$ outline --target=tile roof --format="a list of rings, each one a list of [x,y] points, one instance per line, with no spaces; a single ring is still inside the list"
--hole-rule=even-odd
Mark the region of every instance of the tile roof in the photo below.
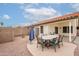
[[[63,16],[61,16],[54,18],[47,19],[39,22],[35,24],[32,25],[34,26],[38,26],[39,25],[46,24],[59,21],[68,20],[75,18],[79,16],[79,12],[75,12],[77,13],[67,14]]]

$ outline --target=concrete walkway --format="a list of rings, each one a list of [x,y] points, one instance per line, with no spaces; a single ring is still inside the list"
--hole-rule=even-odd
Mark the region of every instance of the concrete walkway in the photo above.
[[[0,44],[0,56],[31,56],[31,53],[28,51],[27,46],[27,39],[29,38],[25,37],[25,38],[18,37],[16,38],[15,39],[13,42],[9,42]]]

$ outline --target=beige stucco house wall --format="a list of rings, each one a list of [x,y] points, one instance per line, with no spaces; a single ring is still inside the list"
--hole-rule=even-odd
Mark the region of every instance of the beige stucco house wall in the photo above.
[[[61,21],[54,22],[43,24],[39,24],[41,25],[34,26],[34,28],[39,28],[39,34],[40,32],[40,26],[43,26],[43,33],[45,34],[49,34],[51,32],[55,32],[55,27],[58,27],[58,33],[59,33],[65,36],[69,36],[69,33],[63,33],[63,27],[66,26],[70,26],[69,23],[71,23],[71,25],[73,28],[73,33],[71,33],[71,36],[76,36],[77,34],[77,27],[79,23],[78,24],[79,19],[78,16],[77,18],[69,19],[68,19]]]
[[[76,30],[77,24],[77,19],[72,19],[70,20],[62,21],[54,23],[49,24],[47,25],[49,29],[48,28],[48,33],[53,32],[55,32],[55,27],[58,27],[58,33],[63,34],[61,35],[68,36],[70,34],[68,33],[63,33],[63,27],[65,26],[69,26],[69,22],[71,22],[71,26],[73,27],[73,31],[72,36],[75,36],[77,32],[77,28]],[[45,29],[46,29],[46,28],[45,27]],[[45,30],[45,32],[46,32],[46,31]]]

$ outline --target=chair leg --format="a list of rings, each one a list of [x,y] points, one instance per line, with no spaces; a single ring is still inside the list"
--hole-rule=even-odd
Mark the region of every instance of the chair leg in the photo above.
[[[63,47],[63,43],[62,41],[62,45]]]
[[[54,46],[54,49],[56,53],[56,46]]]
[[[38,45],[37,43],[37,47],[38,49]]]
[[[58,44],[58,48],[60,48],[60,44]]]
[[[55,53],[56,51],[56,46],[55,48]]]
[[[43,48],[42,46],[42,50],[43,52]]]
[[[44,50],[44,46],[42,46],[42,52]]]

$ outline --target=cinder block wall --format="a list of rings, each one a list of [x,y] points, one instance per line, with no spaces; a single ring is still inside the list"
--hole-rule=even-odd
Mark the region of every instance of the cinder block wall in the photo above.
[[[13,29],[11,28],[0,28],[0,43],[12,41],[14,40],[14,36]]]

